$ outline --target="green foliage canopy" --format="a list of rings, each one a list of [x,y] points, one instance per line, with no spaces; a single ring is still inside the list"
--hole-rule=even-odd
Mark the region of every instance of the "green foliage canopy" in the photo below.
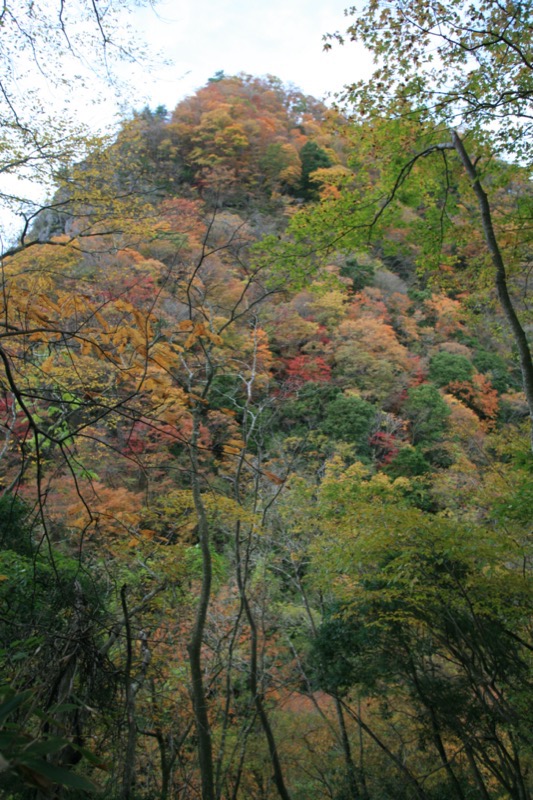
[[[443,387],[454,381],[469,381],[474,373],[473,366],[469,359],[461,355],[443,351],[433,356],[430,360],[428,378],[439,387]]]
[[[410,115],[413,111],[449,128],[465,127],[489,138],[497,152],[528,161],[531,156],[531,103],[533,96],[533,33],[531,0],[515,0],[502,4],[486,0],[473,4],[460,0],[444,3],[428,3],[423,0],[396,0],[392,3],[370,0],[362,13],[350,8],[353,19],[345,34],[351,41],[360,41],[376,55],[378,66],[371,79],[350,85],[347,92],[364,118],[378,108],[396,116]]]
[[[415,444],[424,441],[431,442],[439,439],[445,431],[447,419],[450,415],[450,410],[437,388],[429,383],[409,389],[404,408],[407,416],[411,423],[412,438]]]

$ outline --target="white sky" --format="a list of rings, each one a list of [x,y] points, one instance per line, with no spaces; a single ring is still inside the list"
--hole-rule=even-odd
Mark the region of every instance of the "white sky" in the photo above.
[[[137,10],[132,17],[133,26],[152,49],[158,49],[174,63],[170,67],[150,71],[132,70],[131,77],[152,108],[162,103],[171,111],[180,99],[191,94],[219,70],[231,75],[242,71],[257,76],[273,74],[286,83],[293,83],[305,93],[319,98],[339,90],[346,84],[369,75],[371,65],[369,57],[359,46],[349,43],[342,47],[335,45],[330,52],[323,52],[322,35],[338,30],[345,31],[348,21],[344,15],[347,0],[160,0],[155,9],[147,8]],[[133,105],[142,105],[142,97],[139,104],[133,97]]]
[[[31,102],[25,96],[26,88],[38,88],[41,103],[55,119],[66,118],[66,114],[95,131],[110,131],[123,116],[148,104],[152,109],[163,104],[171,112],[179,101],[192,94],[220,69],[230,76],[242,72],[257,76],[273,75],[319,99],[332,95],[345,85],[370,76],[371,60],[360,46],[348,42],[344,47],[335,44],[330,51],[324,53],[322,37],[337,30],[344,32],[349,22],[343,13],[350,0],[155,0],[155,7],[136,8],[129,3],[129,23],[134,37],[145,43],[149,53],[160,52],[159,66],[153,64],[154,56],[136,65],[115,66],[120,76],[132,89],[119,111],[114,91],[101,80],[92,68],[90,46],[84,63],[58,59],[57,64],[62,68],[66,83],[48,81],[36,70],[34,60],[24,61],[24,53],[20,64],[28,66],[28,74],[19,81],[20,106],[31,112]],[[1,175],[0,189],[41,202],[49,189],[29,183],[18,174]],[[21,223],[6,206],[0,209],[0,241],[9,239]],[[76,0],[69,5],[75,19]],[[48,0],[40,0],[46,14]]]

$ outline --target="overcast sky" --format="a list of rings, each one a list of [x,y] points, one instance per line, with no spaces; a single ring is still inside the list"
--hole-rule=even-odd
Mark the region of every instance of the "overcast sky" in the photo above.
[[[192,94],[220,69],[230,76],[242,72],[257,76],[273,75],[318,98],[331,96],[345,85],[370,75],[371,61],[363,49],[351,42],[324,53],[322,37],[338,30],[344,32],[349,21],[344,15],[347,0],[155,0],[155,7],[136,8],[129,4],[129,20],[132,32],[152,52],[160,52],[159,66],[149,65],[155,58],[141,59],[139,65],[118,67],[130,88],[125,102],[118,109],[115,91],[92,71],[90,46],[85,60],[57,59],[58,67],[67,79],[67,83],[46,81],[31,59],[26,63],[23,52],[21,65],[29,65],[28,75],[9,88],[19,91],[22,108],[28,110],[27,88],[38,88],[40,100],[50,115],[58,119],[69,117],[96,130],[112,132],[121,119],[148,104],[153,109],[164,104],[170,112],[181,99]],[[37,184],[29,184],[15,175],[0,175],[0,190],[42,202],[47,189]],[[6,209],[0,210],[0,236],[10,237],[20,226],[19,220]],[[70,7],[76,19],[74,2]],[[116,26],[123,24],[119,15]],[[126,34],[126,46],[131,36]],[[163,66],[162,58],[170,63]]]
[[[158,48],[174,63],[168,67],[139,73],[133,82],[141,87],[152,108],[161,103],[171,109],[184,97],[191,94],[219,70],[231,75],[242,71],[257,76],[271,74],[319,98],[339,90],[346,84],[368,75],[371,63],[363,50],[351,43],[324,53],[322,38],[324,34],[346,29],[347,21],[344,12],[347,0],[161,0],[154,9],[146,8],[136,11],[132,19],[133,25],[153,49]]]

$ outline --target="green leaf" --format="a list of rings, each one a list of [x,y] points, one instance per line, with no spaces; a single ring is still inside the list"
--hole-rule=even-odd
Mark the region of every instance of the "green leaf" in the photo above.
[[[17,708],[27,699],[30,693],[29,691],[23,693],[17,694],[0,704],[0,724]]]
[[[57,752],[67,745],[68,743],[66,739],[59,737],[50,737],[45,740],[32,743],[27,749],[27,752],[33,756],[43,756],[52,754]]]
[[[65,787],[91,792],[97,792],[99,787],[87,778],[64,768],[53,765],[41,760],[29,758],[27,759],[20,759],[19,763],[29,768],[37,774],[53,782]]]

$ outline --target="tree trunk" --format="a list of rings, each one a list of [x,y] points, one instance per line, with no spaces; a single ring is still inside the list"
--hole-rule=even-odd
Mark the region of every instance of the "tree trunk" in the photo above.
[[[266,738],[273,770],[273,779],[281,800],[292,800],[286,786],[274,736],[263,701],[263,697],[259,687],[258,644],[257,625],[246,592],[246,579],[243,574],[241,556],[240,529],[239,520],[236,524],[235,544],[237,581],[241,600],[250,629],[251,640],[250,649],[250,689],[254,702],[255,708]]]
[[[518,350],[524,390],[528,406],[530,418],[530,426],[531,448],[533,452],[533,360],[527,337],[514,308],[508,289],[506,268],[501,251],[498,244],[494,228],[489,200],[480,180],[475,166],[468,154],[462,140],[456,131],[451,131],[452,143],[472,184],[473,189],[478,201],[485,240],[495,269],[495,283],[500,304],[511,329],[514,340]]]
[[[127,742],[125,751],[123,776],[120,796],[121,800],[130,800],[133,786],[135,771],[136,728],[135,709],[135,695],[132,684],[132,635],[126,598],[127,586],[123,584],[120,594],[125,623],[127,652],[125,672],[126,713],[127,727]]]
[[[336,696],[334,696],[335,703],[340,732],[341,740],[347,775],[348,783],[352,799],[356,800],[362,796],[357,782],[355,765],[352,758],[350,742],[347,730],[341,700]]]
[[[130,621],[131,615],[127,607],[127,586],[123,585],[120,593],[125,625],[127,654],[125,672],[126,715],[127,725],[127,741],[125,753],[123,776],[120,796],[122,800],[130,800],[133,793],[135,773],[137,734],[136,705],[136,695],[143,684],[150,664],[151,656],[148,646],[148,635],[142,630],[139,635],[141,643],[142,660],[140,670],[135,682],[132,678],[133,655],[132,634]]]
[[[209,525],[201,493],[197,446],[199,440],[200,426],[199,411],[195,410],[193,418],[193,430],[189,449],[191,465],[191,484],[198,526],[198,534],[202,557],[202,574],[200,595],[193,629],[187,646],[191,676],[191,693],[198,744],[198,753],[201,782],[202,800],[215,800],[211,731],[208,716],[208,709],[203,678],[201,652],[208,607],[211,593],[212,575],[212,565],[209,541]]]
[[[347,704],[343,703],[343,707],[358,724],[364,732],[368,734],[369,736],[388,757],[398,769],[401,774],[405,777],[407,782],[410,784],[419,800],[430,800],[422,785],[407,767],[401,758],[396,755],[362,719],[359,713],[350,708]]]

